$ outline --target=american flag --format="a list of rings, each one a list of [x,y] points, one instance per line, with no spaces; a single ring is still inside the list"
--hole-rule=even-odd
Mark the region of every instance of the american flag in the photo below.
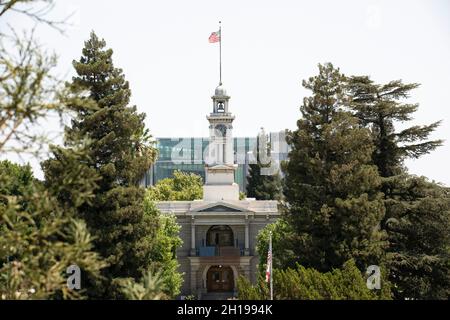
[[[210,36],[209,37],[209,43],[214,43],[219,42],[221,37],[220,30],[216,32],[212,32]]]
[[[269,282],[270,280],[272,269],[272,242],[270,238],[269,247],[267,258],[266,276],[266,282]]]

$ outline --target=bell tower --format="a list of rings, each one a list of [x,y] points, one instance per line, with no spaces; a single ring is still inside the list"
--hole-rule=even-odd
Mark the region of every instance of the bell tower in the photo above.
[[[232,124],[235,117],[229,111],[229,97],[221,82],[216,89],[212,97],[213,107],[213,112],[206,117],[209,122],[209,142],[205,168],[205,173],[206,179],[204,187],[204,200],[239,200],[239,186],[234,181],[234,176],[237,166],[234,162],[234,153],[232,131],[233,127]]]
[[[207,118],[209,122],[209,135],[210,141],[208,159],[207,163],[210,165],[219,164],[226,164],[230,165],[234,164],[233,142],[232,133],[233,128],[232,123],[235,118],[228,110],[230,96],[228,96],[224,87],[220,84],[215,90],[215,94],[211,97],[213,104],[213,112],[208,115]]]

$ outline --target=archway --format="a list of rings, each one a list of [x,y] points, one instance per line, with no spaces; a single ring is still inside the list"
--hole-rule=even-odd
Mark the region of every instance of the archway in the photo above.
[[[233,246],[234,244],[234,240],[232,228],[226,225],[213,225],[215,226],[211,226],[207,232],[206,237],[206,245],[209,246]]]
[[[210,267],[207,272],[206,277],[206,284],[207,292],[230,292],[234,290],[235,281],[234,277],[234,273],[231,267],[229,266],[216,265]]]

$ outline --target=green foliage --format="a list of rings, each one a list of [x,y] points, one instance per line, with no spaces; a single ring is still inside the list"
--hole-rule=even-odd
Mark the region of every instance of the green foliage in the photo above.
[[[52,75],[57,60],[54,55],[50,56],[42,48],[33,37],[33,33],[20,35],[14,33],[10,38],[0,32],[0,152],[30,152],[34,154],[40,153],[48,141],[44,131],[40,130],[41,134],[36,133],[30,134],[32,128],[38,126],[40,121],[50,115],[55,115],[64,109],[62,105],[58,103],[58,95],[60,90],[57,79]]]
[[[268,285],[262,277],[259,277],[256,285],[252,285],[250,281],[247,277],[240,275],[237,280],[238,299],[243,300],[268,300],[270,296]]]
[[[35,182],[29,166],[19,166],[3,160],[0,164],[0,180],[2,184],[0,207],[0,260],[2,264],[0,268],[0,299],[9,299],[83,298],[86,291],[69,290],[66,283],[67,278],[66,267],[75,264],[79,266],[83,273],[89,273],[96,279],[99,275],[99,271],[106,265],[92,249],[92,239],[83,221],[71,219],[66,210],[60,207],[58,201],[47,192],[40,184]],[[13,182],[10,184],[3,186],[3,182]],[[78,202],[83,204],[83,199],[79,198]]]
[[[341,269],[334,269],[329,272],[323,273],[311,268],[306,268],[297,264],[295,269],[289,268],[284,270],[274,269],[273,274],[274,300],[367,300],[390,299],[389,285],[387,285],[379,291],[372,291],[367,288],[366,281],[352,259],[345,263]],[[240,278],[238,282],[239,299],[264,300],[269,298],[268,284],[261,277],[257,285],[253,287],[246,279]]]
[[[90,154],[93,163],[101,174],[102,178],[100,185],[101,190],[108,190],[118,185],[127,186],[137,184],[155,159],[156,151],[150,143],[150,136],[144,124],[145,114],[136,113],[136,106],[128,106],[131,93],[128,82],[126,81],[121,69],[115,68],[112,59],[113,50],[105,48],[106,44],[104,40],[100,40],[93,31],[89,40],[85,42],[85,46],[82,50],[83,54],[79,61],[74,61],[73,64],[77,75],[68,86],[74,94],[84,91],[89,92],[89,98],[79,101],[74,99],[70,107],[77,111],[77,117],[72,120],[72,126],[66,129],[66,140],[76,140],[81,137],[90,139]],[[95,101],[97,109],[93,110],[89,103],[85,105],[85,100]]]
[[[295,253],[294,230],[291,225],[285,219],[281,218],[274,223],[266,225],[258,234],[256,247],[259,257],[259,271],[261,276],[265,275],[267,254],[269,245],[269,235],[272,231],[273,264],[273,268],[280,269],[284,269],[288,267],[295,267],[296,256]]]
[[[440,125],[440,121],[424,126],[412,126],[399,131],[395,130],[395,122],[406,122],[412,120],[412,114],[418,110],[418,104],[405,103],[403,100],[409,97],[411,91],[420,86],[416,83],[405,84],[400,80],[391,81],[386,84],[376,84],[367,76],[355,76],[348,79],[348,88],[351,96],[350,106],[364,127],[369,127],[373,134],[373,140],[375,147],[373,151],[373,161],[377,166],[382,177],[387,177],[403,173],[403,162],[405,158],[417,158],[432,151],[442,144],[443,140],[434,140],[426,141],[432,132]]]
[[[92,32],[89,40],[85,43],[80,60],[72,62],[77,75],[66,85],[70,93],[67,105],[75,114],[70,127],[66,127],[64,148],[53,148],[53,158],[44,162],[43,166],[47,187],[55,193],[61,203],[76,206],[75,217],[84,219],[90,231],[95,238],[94,242],[95,250],[108,262],[108,267],[102,270],[103,281],[95,281],[89,277],[86,284],[90,298],[123,298],[123,292],[115,284],[124,278],[131,278],[137,281],[153,262],[151,256],[158,230],[158,217],[145,214],[144,205],[145,190],[136,185],[154,160],[156,153],[150,142],[150,136],[144,125],[144,114],[136,113],[136,106],[128,106],[131,92],[121,69],[115,68],[112,59],[112,49],[105,49],[105,41],[100,39]],[[94,189],[87,203],[78,207],[73,199],[80,193],[85,195],[86,191],[81,185],[70,188],[73,178],[77,173],[83,177]],[[67,171],[65,167],[68,157],[75,157],[80,167],[74,171]],[[87,146],[84,155],[76,156],[76,147],[84,141]],[[62,182],[64,187],[57,191]]]
[[[155,201],[191,201],[197,199],[201,199],[203,196],[203,185],[201,176],[191,173],[187,173],[179,171],[175,171],[173,177],[174,178],[166,178],[159,181],[153,186],[148,189],[148,198]]]
[[[259,200],[280,200],[282,197],[282,185],[279,171],[272,168],[273,164],[271,163],[272,159],[270,157],[270,144],[263,129],[257,137],[257,145],[254,151],[256,155],[257,164],[249,164],[249,170],[247,188],[247,196]]]
[[[33,186],[36,182],[33,176],[33,173],[30,166],[28,165],[23,166],[15,164],[7,160],[0,161],[0,195],[2,195],[2,199],[0,199],[0,202],[5,203],[7,202],[5,196],[18,196],[28,192],[32,190]]]
[[[78,144],[64,148],[56,146],[51,146],[50,148],[56,160],[50,160],[42,162],[42,168],[46,175],[46,187],[51,193],[58,196],[60,204],[70,210],[74,208],[78,208],[84,203],[91,204],[95,197],[95,190],[98,189],[98,182],[101,178],[94,168],[90,167],[84,164],[92,160],[88,157],[89,144]]]
[[[450,295],[450,190],[434,183],[428,182],[425,178],[405,175],[393,177],[387,181],[391,190],[391,195],[386,201],[386,205],[389,216],[386,223],[390,243],[389,252],[391,257],[389,266],[391,271],[390,278],[395,285],[393,289],[396,298],[403,299],[448,299]]]
[[[150,268],[159,272],[164,285],[164,292],[167,297],[172,298],[176,297],[180,293],[180,289],[183,281],[183,274],[178,272],[179,264],[176,258],[176,250],[183,244],[179,234],[181,227],[177,224],[175,215],[171,214],[163,214],[158,210],[149,196],[147,196],[144,203],[146,215],[157,217],[158,221],[158,230],[155,236],[154,243],[151,254],[152,262]]]
[[[255,198],[257,200],[280,200],[282,196],[282,188],[281,179],[280,175],[278,171],[274,174],[262,175],[261,170],[262,166],[259,164],[249,164],[249,171],[247,189],[247,197],[251,198]]]
[[[450,227],[448,190],[423,178],[408,175],[403,163],[406,158],[417,158],[432,151],[442,144],[442,140],[428,140],[430,136],[441,122],[436,122],[429,125],[404,127],[400,130],[396,130],[396,123],[405,123],[413,119],[413,114],[418,110],[418,104],[412,104],[405,101],[418,84],[405,84],[398,80],[383,84],[375,84],[368,76],[348,78],[348,87],[351,95],[350,106],[362,126],[371,129],[374,148],[372,158],[383,178],[381,188],[384,194],[386,215],[381,226],[389,235],[389,259],[390,279],[394,284],[393,291],[397,299],[448,299],[450,290],[450,263],[449,252],[450,244],[449,233]]]
[[[369,129],[359,127],[358,122],[350,113],[345,111],[347,98],[344,91],[345,77],[330,64],[319,65],[319,75],[302,82],[304,87],[312,91],[312,95],[305,98],[300,110],[303,117],[297,121],[298,130],[288,132],[287,141],[292,148],[289,154],[289,159],[283,166],[285,177],[284,195],[287,203],[285,207],[286,218],[295,230],[293,239],[296,261],[307,267],[312,267],[322,272],[341,267],[346,260],[353,259],[362,270],[372,264],[382,264],[385,234],[378,228],[384,216],[384,206],[379,188],[381,181],[376,167],[370,163],[374,147]]]
[[[130,279],[123,280],[121,284],[123,293],[127,299],[136,300],[166,300],[168,297],[164,293],[166,290],[165,284],[164,277],[161,273],[155,273],[155,274],[150,271],[145,273],[140,282],[136,283],[134,280]]]
[[[33,177],[30,166],[19,166],[6,161],[1,161],[0,169],[0,299],[23,299],[84,298],[86,293],[82,284],[82,291],[68,290],[66,282],[66,268],[74,263],[80,267],[83,275],[90,274],[93,279],[99,279],[99,271],[106,265],[92,249],[92,239],[83,220],[70,218],[75,208],[63,205]],[[33,129],[50,115],[60,115],[67,110],[58,80],[52,74],[56,61],[56,56],[48,54],[34,38],[33,32],[25,32],[20,35],[10,26],[10,35],[5,34],[8,30],[0,31],[0,153],[15,152],[19,153],[30,152],[36,154],[46,150],[48,139],[44,131],[41,135]],[[57,22],[45,18],[52,7],[54,1],[12,0],[0,3],[0,16],[14,12],[23,14],[39,23],[44,23],[56,28]],[[92,192],[92,185],[76,175],[78,167],[74,165],[74,157],[68,157],[65,170],[74,174],[70,175],[72,184],[86,187],[71,198],[79,207],[87,203]],[[55,188],[55,193],[67,186],[61,185]],[[39,2],[45,6],[40,8],[33,7]]]

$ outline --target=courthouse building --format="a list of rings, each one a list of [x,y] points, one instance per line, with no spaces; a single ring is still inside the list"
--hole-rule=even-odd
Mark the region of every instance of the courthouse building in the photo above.
[[[257,267],[259,260],[256,250],[256,239],[258,232],[268,224],[275,222],[279,215],[276,201],[263,201],[251,199],[239,200],[240,185],[236,181],[236,171],[239,167],[236,160],[236,141],[232,136],[233,123],[234,117],[229,109],[229,97],[224,87],[220,83],[212,97],[213,111],[206,117],[209,122],[210,135],[206,148],[202,148],[202,154],[206,155],[200,164],[204,173],[203,199],[191,201],[170,201],[157,203],[158,208],[164,213],[174,213],[181,228],[182,247],[178,249],[177,255],[180,265],[180,271],[184,273],[184,283],[182,289],[182,295],[194,295],[200,299],[224,299],[236,295],[236,281],[238,276],[242,275],[255,282],[257,275]],[[245,146],[245,139],[244,146],[249,151],[250,145]]]

